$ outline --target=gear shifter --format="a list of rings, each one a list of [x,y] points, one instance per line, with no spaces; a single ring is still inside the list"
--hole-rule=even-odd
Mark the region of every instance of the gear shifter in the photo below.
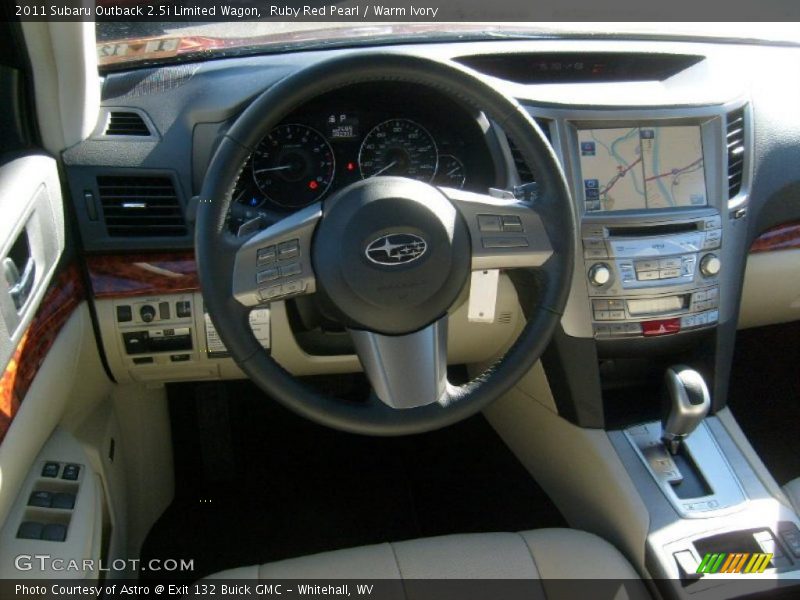
[[[681,442],[693,432],[707,414],[710,407],[710,397],[708,388],[702,376],[695,370],[683,365],[676,365],[667,369],[665,377],[666,395],[666,406],[662,420],[662,439],[671,454],[677,455]]]

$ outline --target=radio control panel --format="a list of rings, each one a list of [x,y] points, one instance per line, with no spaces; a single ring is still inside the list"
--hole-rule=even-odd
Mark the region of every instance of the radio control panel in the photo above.
[[[581,229],[584,265],[595,338],[608,338],[667,335],[716,325],[719,318],[719,293],[718,276],[722,268],[721,260],[722,234],[720,214],[705,209],[700,217],[642,223],[610,218],[608,222],[583,222]]]

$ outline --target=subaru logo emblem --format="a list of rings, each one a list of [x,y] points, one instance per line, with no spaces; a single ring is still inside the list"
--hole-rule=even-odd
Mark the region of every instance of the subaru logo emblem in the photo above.
[[[389,234],[381,236],[369,243],[366,248],[365,253],[368,260],[376,264],[389,266],[407,264],[420,259],[427,250],[427,242],[419,236],[408,233],[399,233],[397,234]]]

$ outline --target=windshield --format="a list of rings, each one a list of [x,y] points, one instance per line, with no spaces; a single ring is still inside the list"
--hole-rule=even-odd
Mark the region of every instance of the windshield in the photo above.
[[[502,23],[430,22],[426,23],[392,22],[369,23],[359,22],[308,22],[286,21],[190,23],[186,22],[114,22],[96,23],[98,59],[101,68],[190,60],[256,52],[263,53],[324,47],[482,39],[576,37],[596,38],[626,36],[649,38],[684,38],[735,41],[800,44],[800,30],[795,23]]]

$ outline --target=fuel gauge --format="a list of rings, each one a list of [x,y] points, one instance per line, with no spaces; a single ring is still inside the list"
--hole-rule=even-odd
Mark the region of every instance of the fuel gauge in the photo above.
[[[464,186],[466,179],[466,173],[464,165],[459,159],[452,155],[448,154],[440,154],[439,159],[437,172],[433,183],[436,185],[460,189]]]

